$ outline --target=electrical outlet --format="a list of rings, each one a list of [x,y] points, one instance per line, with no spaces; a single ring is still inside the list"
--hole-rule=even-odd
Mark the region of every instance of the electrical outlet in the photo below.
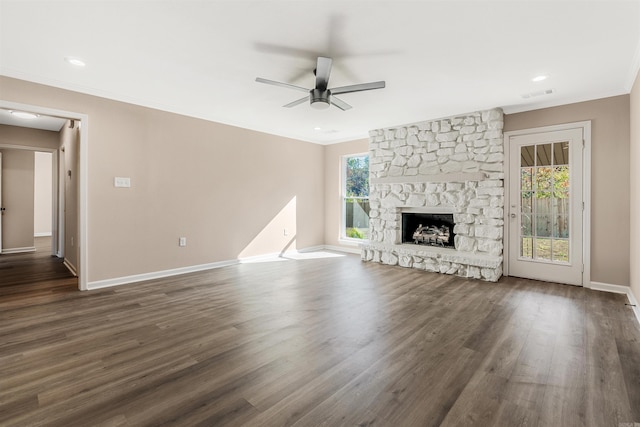
[[[285,236],[288,236],[289,234],[287,229],[285,228],[283,232],[284,237]]]
[[[181,247],[185,247],[187,243],[186,241],[186,237],[180,237],[179,240],[179,246]]]

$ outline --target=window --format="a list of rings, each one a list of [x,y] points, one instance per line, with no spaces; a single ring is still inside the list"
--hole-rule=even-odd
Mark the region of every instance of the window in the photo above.
[[[343,202],[342,207],[343,218],[342,225],[342,238],[358,240],[368,240],[369,236],[369,159],[368,155],[343,156],[342,193]]]

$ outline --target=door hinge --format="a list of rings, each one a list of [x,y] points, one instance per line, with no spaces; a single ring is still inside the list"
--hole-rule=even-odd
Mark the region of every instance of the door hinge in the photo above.
[[[581,269],[582,273],[584,273],[585,269],[585,267],[583,263],[582,266],[582,271]]]
[[[584,212],[585,208],[585,202],[582,202],[582,209]]]

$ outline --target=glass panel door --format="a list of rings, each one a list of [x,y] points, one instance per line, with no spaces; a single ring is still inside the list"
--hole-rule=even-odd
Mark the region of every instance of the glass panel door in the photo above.
[[[571,128],[563,130],[509,136],[509,194],[508,227],[509,242],[508,259],[508,275],[578,285],[582,284],[583,259],[582,164],[582,128]]]
[[[557,263],[567,263],[569,259],[570,244],[569,225],[569,199],[571,188],[569,162],[569,141],[551,143],[526,145],[520,146],[520,234],[519,238],[520,252],[519,256],[523,259],[536,260]]]

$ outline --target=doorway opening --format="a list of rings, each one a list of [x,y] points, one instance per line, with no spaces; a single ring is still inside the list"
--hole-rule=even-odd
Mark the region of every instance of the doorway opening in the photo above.
[[[504,274],[519,277],[583,286],[590,283],[589,259],[590,255],[590,196],[590,121],[509,132],[505,133],[506,182]]]
[[[51,244],[51,254],[64,259],[64,265],[78,277],[77,283],[80,290],[86,290],[88,278],[87,229],[88,117],[83,114],[37,106],[20,104],[0,100],[0,124],[8,124],[12,126],[37,129],[34,125],[17,122],[8,122],[1,116],[11,111],[24,111],[32,113],[40,117],[63,121],[64,125],[59,129],[60,137],[59,143],[55,147],[48,146],[44,148],[38,144],[29,144],[29,141],[16,141],[11,139],[11,135],[0,135],[0,149],[39,152],[38,157],[48,155],[51,160],[51,202],[50,231],[45,229],[43,220],[37,223],[35,208],[31,226],[32,232],[31,237],[39,241],[33,243],[33,250],[42,245],[41,238],[49,237]],[[36,203],[34,194],[32,201],[34,208]],[[4,208],[6,213],[9,208],[5,203]]]

